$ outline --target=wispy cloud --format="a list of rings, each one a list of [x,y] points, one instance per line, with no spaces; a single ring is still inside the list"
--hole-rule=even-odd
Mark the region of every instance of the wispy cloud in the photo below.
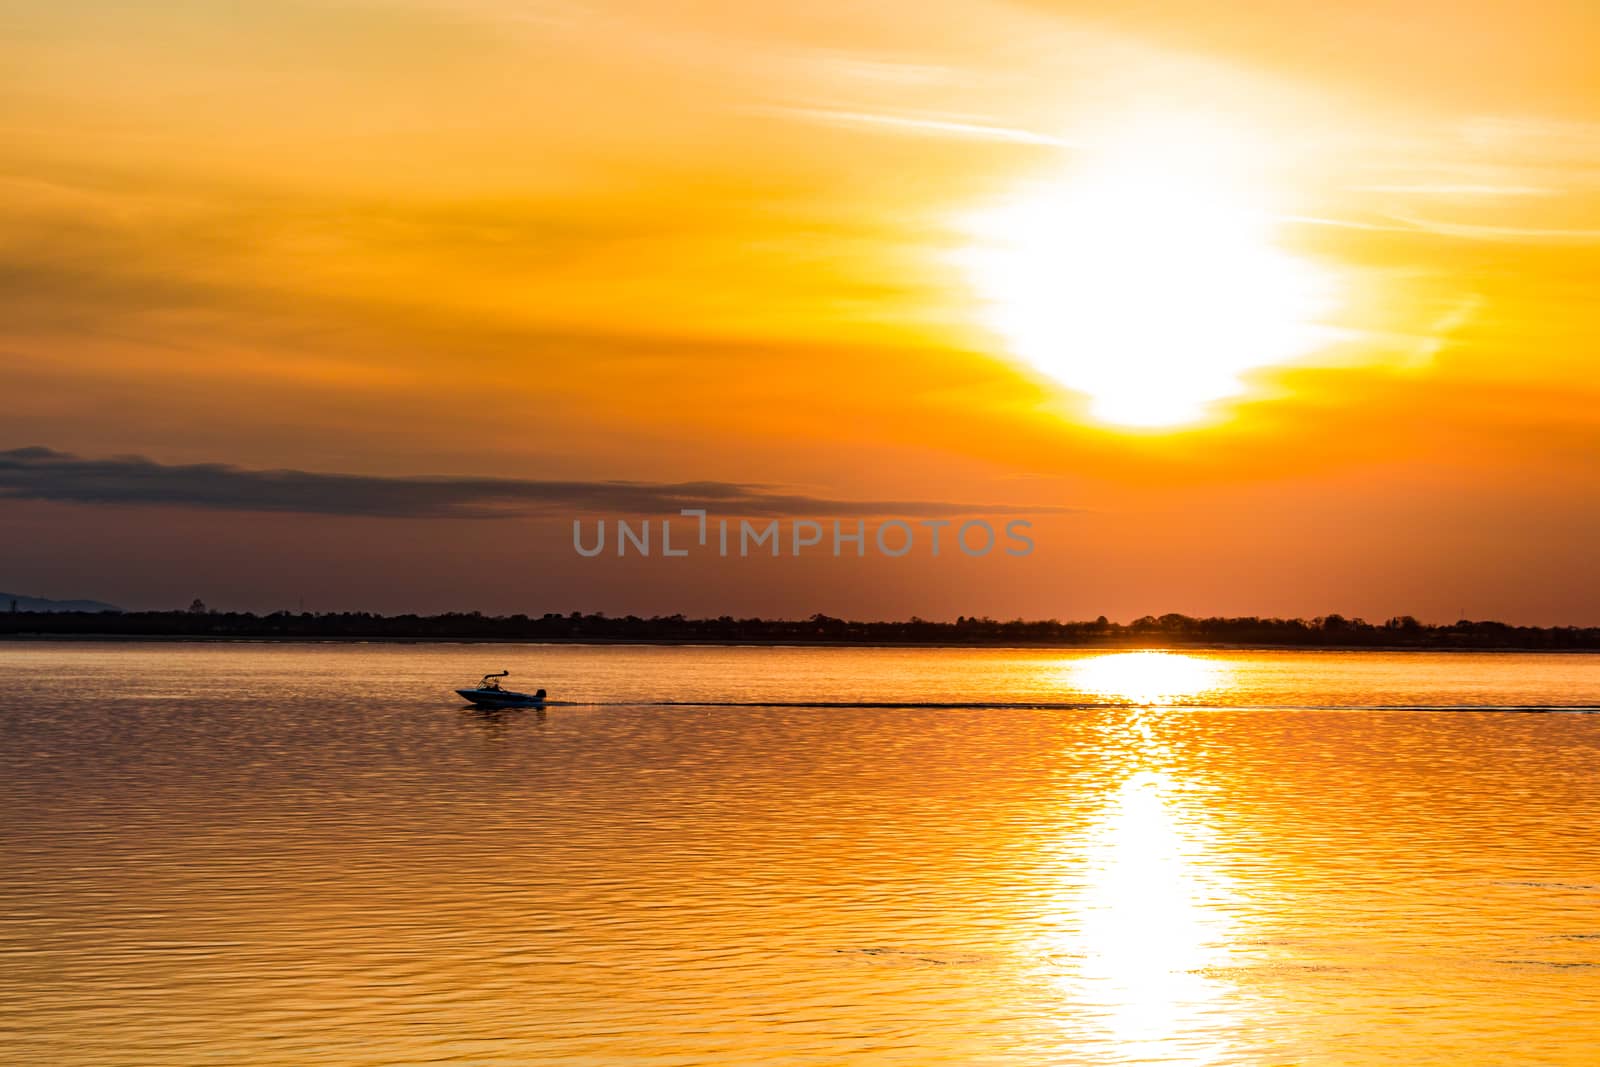
[[[1419,231],[1446,237],[1486,241],[1573,243],[1585,244],[1600,242],[1600,228],[1552,228],[1479,225],[1441,222],[1401,215],[1390,215],[1393,220]]]
[[[1063,138],[1023,128],[972,121],[950,117],[810,107],[776,107],[760,109],[765,113],[831,125],[876,127],[889,132],[934,137],[944,137],[1057,147],[1070,147],[1072,143]]]
[[[1560,190],[1551,187],[1524,185],[1501,185],[1482,183],[1415,183],[1411,184],[1381,184],[1352,186],[1353,191],[1423,196],[1464,197],[1546,197],[1560,194]]]
[[[1555,228],[1500,226],[1440,222],[1401,214],[1383,214],[1384,222],[1301,215],[1280,215],[1277,220],[1287,223],[1386,233],[1412,233],[1459,239],[1507,242],[1585,244],[1600,242],[1600,228]]]
[[[1481,115],[1460,123],[1457,133],[1462,141],[1476,148],[1490,151],[1502,156],[1508,153],[1534,153],[1541,158],[1563,158],[1575,162],[1594,162],[1600,155],[1600,122],[1564,120],[1539,116]]]
[[[731,515],[865,516],[1065,513],[1073,508],[917,500],[845,500],[789,492],[778,486],[714,481],[660,482],[543,480],[444,476],[384,476],[281,470],[252,470],[224,464],[167,465],[134,455],[92,460],[40,446],[0,451],[0,499],[26,499],[75,504],[174,507],[247,512],[280,512],[384,518],[496,518],[583,513],[640,514],[674,513],[682,507],[701,507]]]

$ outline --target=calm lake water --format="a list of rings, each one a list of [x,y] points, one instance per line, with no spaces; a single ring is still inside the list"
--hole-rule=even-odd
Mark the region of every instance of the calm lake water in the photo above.
[[[33,1065],[311,1065],[1332,1064],[1595,1064],[1600,1032],[1600,714],[1600,657],[1479,654],[1205,653],[411,645],[36,644],[0,644],[0,1062]],[[463,709],[451,690],[497,668],[574,705],[487,714]]]

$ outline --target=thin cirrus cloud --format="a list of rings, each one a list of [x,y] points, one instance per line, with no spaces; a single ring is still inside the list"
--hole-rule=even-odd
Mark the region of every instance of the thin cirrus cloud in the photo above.
[[[1058,136],[1018,127],[940,116],[914,115],[813,107],[776,107],[751,110],[762,113],[831,125],[874,127],[889,132],[930,136],[1036,145],[1059,148],[1072,147],[1072,142]]]
[[[381,518],[442,518],[465,519],[550,516],[582,511],[621,514],[662,513],[688,507],[706,507],[726,514],[844,516],[1068,513],[1078,509],[1050,505],[1029,506],[910,500],[846,500],[783,492],[770,485],[713,481],[674,482],[551,480],[446,476],[387,476],[281,470],[252,470],[224,464],[168,465],[132,455],[93,460],[39,445],[0,451],[0,499],[45,501],[71,504],[193,508],[224,511],[275,512]]]

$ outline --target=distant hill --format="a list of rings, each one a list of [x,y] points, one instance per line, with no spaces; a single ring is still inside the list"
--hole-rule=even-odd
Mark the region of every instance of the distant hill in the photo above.
[[[119,612],[123,609],[111,604],[90,600],[55,600],[0,591],[0,612],[10,612],[15,604],[15,610],[21,612]]]

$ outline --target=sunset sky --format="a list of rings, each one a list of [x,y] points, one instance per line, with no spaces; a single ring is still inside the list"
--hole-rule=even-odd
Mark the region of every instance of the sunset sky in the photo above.
[[[0,590],[149,607],[274,608],[797,615],[1130,618],[1149,613],[1467,617],[1550,624],[1600,624],[1600,8],[1592,0],[1380,3],[818,2],[798,4],[422,0],[0,3]],[[684,482],[767,515],[1031,515],[1038,550],[1027,558],[581,560],[571,549],[570,518],[675,513]]]

